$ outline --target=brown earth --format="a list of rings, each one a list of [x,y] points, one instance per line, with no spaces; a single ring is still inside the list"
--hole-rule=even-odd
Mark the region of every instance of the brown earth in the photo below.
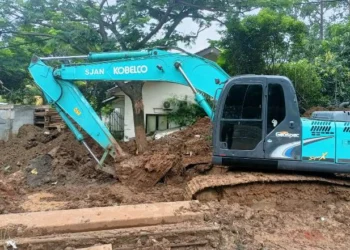
[[[333,106],[327,107],[315,106],[317,107],[312,107],[305,112],[302,116],[305,117],[311,117],[312,113],[316,111],[350,111],[350,108],[342,108]]]
[[[93,160],[82,145],[77,142],[69,131],[46,133],[42,130],[28,125],[21,128],[18,136],[0,145],[0,213],[9,213],[92,207],[112,206],[124,204],[133,204],[184,200],[184,192],[187,182],[197,175],[225,174],[227,170],[210,164],[211,156],[211,127],[209,119],[201,119],[194,126],[156,141],[150,141],[149,148],[144,154],[135,156],[135,146],[133,141],[121,144],[122,148],[132,156],[116,165],[119,180],[95,170]],[[220,226],[219,234],[208,235],[204,237],[215,237],[216,245],[188,249],[348,249],[350,229],[350,190],[342,187],[313,184],[278,184],[264,184],[244,185],[231,188],[207,190],[196,196],[204,204],[196,208],[206,212],[206,224]],[[88,138],[88,143],[100,156],[101,150]],[[136,241],[142,237],[135,235]]]
[[[168,201],[183,200],[182,192],[186,179],[196,174],[196,164],[200,163],[199,168],[203,168],[203,164],[208,166],[210,161],[210,140],[209,136],[211,128],[209,119],[201,119],[195,126],[156,141],[150,141],[149,148],[144,154],[135,156],[135,143],[131,141],[126,143],[120,143],[124,150],[132,156],[116,165],[119,181],[109,175],[95,169],[95,163],[84,147],[79,143],[69,131],[44,133],[46,132],[34,126],[26,125],[20,128],[18,135],[7,142],[3,143],[0,153],[0,190],[2,198],[0,202],[0,213],[16,212],[23,211],[22,200],[26,200],[26,209],[33,210],[40,210],[40,206],[35,205],[30,199],[37,200],[37,195],[32,195],[38,193],[41,201],[49,202],[65,200],[69,202],[60,203],[59,208],[77,208],[99,206],[107,206],[115,204],[133,204],[160,201]],[[101,156],[102,152],[89,137],[87,141],[94,151]],[[33,204],[33,209],[29,208],[27,204]],[[47,209],[47,203],[42,205]]]

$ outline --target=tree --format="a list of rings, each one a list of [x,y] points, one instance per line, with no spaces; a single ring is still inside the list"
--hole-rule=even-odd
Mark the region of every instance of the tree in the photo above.
[[[227,23],[227,29],[224,33],[224,38],[219,44],[225,50],[219,62],[226,70],[232,74],[257,74],[268,73],[272,74],[276,73],[280,65],[291,60],[298,55],[303,52],[303,46],[306,33],[306,28],[305,24],[289,16],[283,15],[269,9],[264,9],[254,16],[249,16],[241,20],[237,18],[230,19]]]
[[[323,85],[318,70],[319,68],[315,65],[310,63],[305,59],[299,61],[282,64],[278,71],[279,75],[287,76],[291,80],[293,84],[297,94],[299,107],[301,110],[303,112],[314,106],[323,106],[328,104],[327,102],[328,100],[326,96],[322,95],[323,89]]]
[[[329,105],[338,105],[344,101],[349,101],[350,97],[350,88],[349,84],[350,74],[350,69],[344,65],[339,61],[339,57],[335,54],[328,51],[327,53],[316,58],[316,65],[318,70],[318,74],[323,83],[323,87],[322,92],[329,97]]]
[[[198,118],[203,117],[207,116],[206,115],[205,111],[196,103],[190,102],[187,97],[181,98],[175,96],[173,97],[168,99],[167,101],[169,101],[175,108],[172,110],[167,112],[168,114],[168,120],[180,126],[188,126],[194,124]],[[206,98],[206,101],[212,106],[213,106],[213,102],[210,98]]]
[[[342,102],[350,100],[350,84],[349,86],[350,75],[350,21],[330,25],[327,29],[325,35],[325,40],[321,43],[320,53],[315,57],[314,62],[317,68],[318,74],[323,84],[322,93],[326,96],[328,96],[329,101],[329,105],[337,105]]]
[[[147,47],[176,45],[179,41],[189,44],[195,40],[200,32],[204,30],[213,20],[218,20],[223,13],[230,9],[242,12],[251,8],[250,6],[244,6],[236,1],[219,0],[215,1],[211,0],[200,1],[194,0],[141,0],[118,1],[96,0],[29,0],[24,2],[20,1],[7,4],[5,0],[0,0],[6,7],[7,20],[11,20],[12,29],[3,29],[2,34],[10,34],[31,39],[35,38],[48,39],[47,43],[56,44],[67,44],[77,53],[85,54],[91,51],[136,50]],[[136,139],[139,153],[143,151],[147,143],[144,128],[142,96],[142,83],[131,83],[134,91],[129,91],[129,86],[118,82],[116,84],[128,95],[136,107],[134,117]],[[191,18],[197,26],[197,32],[181,33],[176,29],[185,18]]]

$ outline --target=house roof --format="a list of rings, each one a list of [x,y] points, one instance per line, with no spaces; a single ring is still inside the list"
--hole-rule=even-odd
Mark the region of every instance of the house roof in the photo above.
[[[221,52],[218,48],[211,46],[208,47],[195,53],[197,55],[211,60],[216,61]]]

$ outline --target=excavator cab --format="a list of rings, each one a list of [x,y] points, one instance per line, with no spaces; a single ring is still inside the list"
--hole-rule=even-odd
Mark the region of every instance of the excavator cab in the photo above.
[[[214,120],[213,139],[214,147],[213,160],[214,164],[230,166],[250,166],[286,170],[341,173],[350,172],[350,112],[346,111],[322,112],[318,111],[314,113],[311,118],[300,118],[298,104],[294,87],[288,78],[280,76],[262,76],[248,75],[231,78],[225,86],[218,101]]]

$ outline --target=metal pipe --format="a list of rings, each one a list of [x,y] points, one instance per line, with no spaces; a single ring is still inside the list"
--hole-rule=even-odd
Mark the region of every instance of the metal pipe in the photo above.
[[[113,60],[120,59],[131,58],[140,57],[149,56],[151,52],[149,51],[130,51],[126,52],[117,52],[97,53],[89,53],[88,57],[89,61],[96,61]]]
[[[88,146],[84,140],[81,141],[82,143],[86,148],[97,163],[100,167],[100,162],[98,158],[96,156],[92,151],[89,146]]]
[[[174,65],[176,69],[178,69],[183,76],[194,93],[195,95],[195,100],[199,105],[199,106],[203,108],[206,113],[211,120],[213,119],[213,111],[209,104],[208,103],[205,98],[201,93],[196,90],[192,83],[183,70],[180,62],[176,62]]]
[[[90,61],[96,61],[111,60],[127,58],[142,57],[150,55],[151,51],[131,51],[127,52],[115,52],[95,53],[89,53],[89,55],[66,56],[50,57],[40,57],[40,59],[44,61],[55,60],[79,59],[87,59]]]
[[[197,94],[198,92],[195,88],[192,83],[183,70],[180,63],[178,61],[177,63],[176,61],[175,66],[181,73],[187,82],[194,93]]]
[[[77,56],[67,56],[51,57],[40,57],[40,60],[46,61],[53,60],[59,60],[74,59],[86,59],[89,57],[86,55],[81,55]]]

